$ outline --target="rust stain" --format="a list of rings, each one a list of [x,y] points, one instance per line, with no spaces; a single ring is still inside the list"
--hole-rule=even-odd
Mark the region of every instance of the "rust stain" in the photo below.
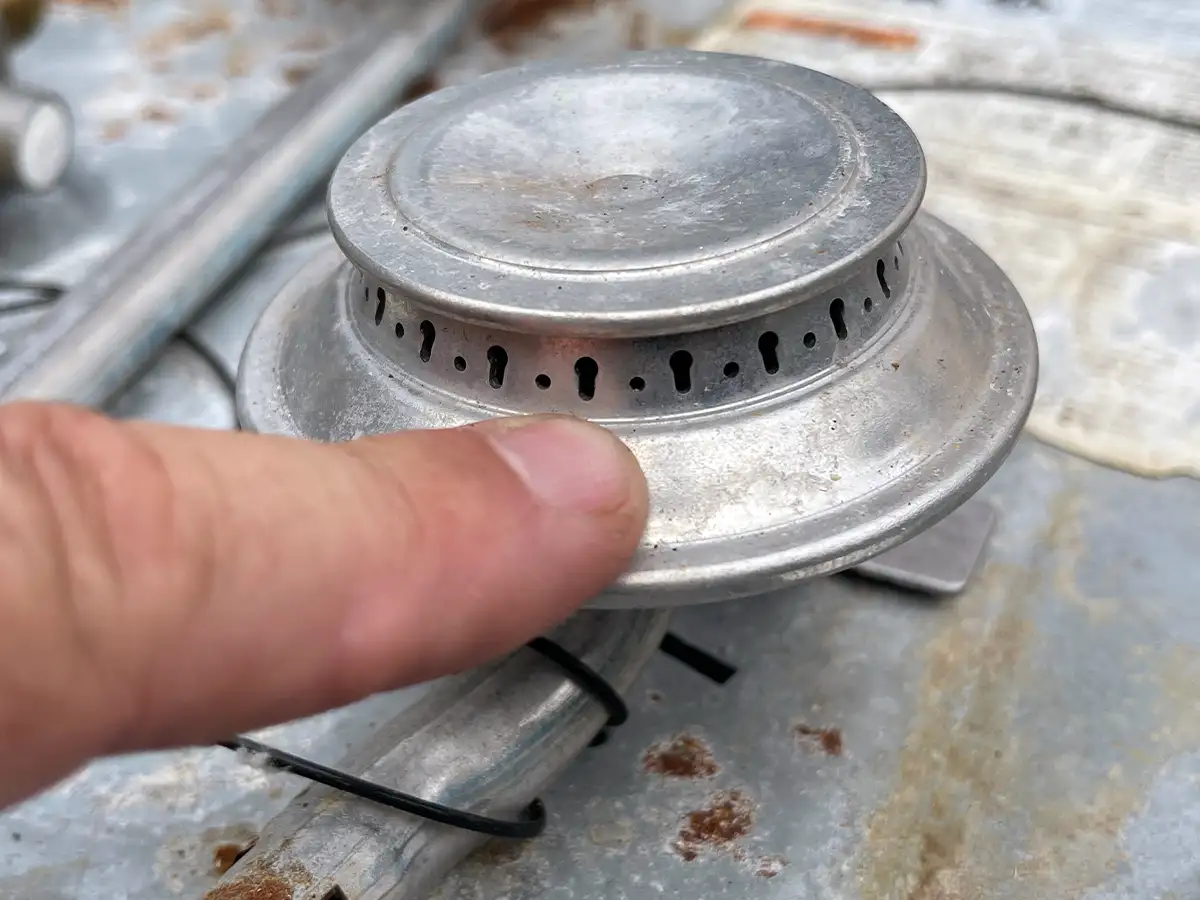
[[[515,51],[524,37],[545,28],[552,19],[564,13],[586,11],[596,7],[596,0],[493,0],[480,12],[479,25],[484,35],[500,48],[509,52]]]
[[[491,867],[512,865],[522,859],[530,842],[498,839],[494,839],[486,843],[472,854],[469,859],[478,864]]]
[[[18,44],[30,37],[38,30],[44,18],[46,6],[41,0],[0,0],[0,18],[8,42],[13,45]]]
[[[220,95],[220,88],[215,84],[208,82],[200,82],[187,86],[183,92],[186,97],[193,100],[202,102],[214,99]]]
[[[843,755],[844,746],[842,732],[836,728],[819,728],[800,722],[793,727],[793,732],[799,741],[808,746],[816,746],[827,755],[833,757],[839,757]]]
[[[287,45],[287,49],[292,52],[309,53],[317,52],[327,49],[330,43],[330,37],[327,33],[317,30],[312,30],[295,38]]]
[[[312,875],[300,865],[293,865],[278,873],[260,865],[252,867],[244,873],[225,884],[219,885],[204,895],[203,900],[292,900],[296,890],[311,887],[313,883]]]
[[[714,795],[707,807],[687,813],[680,825],[677,837],[672,846],[677,855],[686,861],[694,861],[705,851],[736,852],[735,842],[749,834],[754,824],[754,809],[748,798],[741,791],[731,790]]]
[[[219,7],[212,7],[196,12],[188,17],[158,28],[138,44],[142,52],[152,56],[163,56],[168,55],[186,45],[197,43],[211,36],[231,33],[233,29],[233,19],[228,11]]]
[[[214,872],[219,875],[225,875],[254,845],[255,841],[252,839],[246,842],[225,842],[218,844],[213,848],[212,859]]]
[[[225,61],[225,73],[232,78],[238,78],[246,76],[252,70],[254,61],[253,53],[249,45],[244,43],[236,43],[229,49]]]
[[[100,134],[102,140],[108,142],[116,141],[121,139],[127,135],[130,127],[130,122],[123,120],[114,120],[106,123],[101,127]]]
[[[293,64],[284,67],[281,74],[285,82],[290,86],[296,86],[304,82],[312,75],[315,70],[315,66],[311,64]]]
[[[895,790],[869,820],[861,876],[862,900],[951,900],[983,888],[980,868],[988,869],[995,849],[975,840],[979,817],[998,816],[997,800],[1007,783],[1005,768],[1017,674],[1030,634],[1024,620],[1026,597],[1037,591],[1038,575],[992,563],[960,601],[953,620],[925,648],[925,673],[917,693],[920,705],[901,754]]]
[[[777,877],[788,864],[788,860],[780,856],[765,856],[757,860],[755,874],[758,877],[767,879]]]
[[[947,612],[948,620],[922,650],[925,668],[916,693],[919,702],[901,751],[892,792],[870,817],[858,867],[861,900],[973,900],[994,895],[1017,878],[1021,883],[1020,895],[1078,899],[1106,880],[1122,860],[1121,827],[1137,807],[1142,789],[1117,765],[1096,777],[1066,765],[1060,775],[1022,741],[1016,713],[1024,688],[1044,696],[1058,689],[1043,660],[1032,660],[1031,603],[1061,596],[1045,589],[1056,584],[1060,552],[1078,528],[1079,493],[1072,482],[1049,502],[1047,522],[1039,542],[1047,554],[1029,569],[998,563],[989,564],[972,586]]]
[[[140,110],[140,115],[143,120],[148,122],[165,123],[173,122],[177,120],[177,116],[176,112],[164,103],[155,101],[147,104]]]
[[[631,13],[626,44],[630,50],[644,50],[650,45],[651,19],[643,10],[635,9]]]
[[[718,774],[720,768],[712,754],[710,747],[703,741],[691,735],[684,733],[676,736],[669,740],[654,745],[647,749],[642,758],[642,771],[667,777],[690,779],[710,778]]]
[[[894,50],[912,50],[920,45],[918,34],[908,30],[805,16],[766,10],[755,10],[743,17],[739,24],[742,29],[805,34],[820,37],[846,40],[865,47]]]

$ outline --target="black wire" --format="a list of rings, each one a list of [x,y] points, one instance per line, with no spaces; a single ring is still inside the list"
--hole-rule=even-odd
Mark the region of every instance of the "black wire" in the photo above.
[[[555,642],[543,637],[537,637],[528,642],[527,647],[537,652],[563,670],[574,683],[588,693],[604,707],[610,717],[605,725],[610,728],[618,727],[628,720],[628,707],[617,691],[601,676],[580,659]]]
[[[540,799],[534,799],[516,820],[498,819],[455,809],[405,793],[293,754],[266,745],[239,735],[231,740],[217,742],[219,746],[235,751],[244,751],[262,756],[267,766],[381,805],[449,826],[501,839],[528,839],[540,835],[546,827],[546,811]],[[580,659],[555,642],[539,636],[526,645],[560,668],[566,676],[604,707],[609,717],[606,727],[615,727],[627,721],[629,709],[616,690],[601,676]],[[602,729],[597,738],[601,743],[606,732]]]
[[[240,736],[232,740],[218,742],[221,747],[263,755],[268,766],[344,792],[356,797],[442,824],[498,838],[525,839],[536,837],[543,832],[546,824],[545,807],[536,798],[516,820],[497,819],[459,810],[419,798],[292,754],[259,743],[251,739]]]

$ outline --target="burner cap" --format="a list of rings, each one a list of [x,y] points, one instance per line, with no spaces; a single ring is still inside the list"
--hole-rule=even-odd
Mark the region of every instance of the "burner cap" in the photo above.
[[[1036,383],[1037,351],[1031,323],[1017,292],[989,259],[952,229],[918,210],[926,181],[922,150],[907,124],[872,95],[819,73],[763,59],[675,50],[626,55],[610,62],[541,62],[431,94],[383,120],[349,150],[331,180],[328,209],[336,242],[273,301],[253,333],[243,362],[239,405],[246,428],[329,440],[404,429],[447,426],[510,413],[565,412],[602,422],[626,440],[649,480],[653,512],[634,566],[595,605],[650,606],[700,602],[757,593],[859,563],[929,526],[968,498],[1000,466],[1028,415]]]

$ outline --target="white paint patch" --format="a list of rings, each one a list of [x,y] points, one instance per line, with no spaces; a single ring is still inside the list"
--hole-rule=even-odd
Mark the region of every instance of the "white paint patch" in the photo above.
[[[931,173],[925,208],[959,228],[991,255],[1018,286],[1036,323],[1042,359],[1041,381],[1028,431],[1048,443],[1105,464],[1148,476],[1200,475],[1200,220],[1196,188],[1200,181],[1200,131],[1077,103],[1013,94],[1032,89],[1082,93],[1150,114],[1200,121],[1200,57],[1163,59],[1163,45],[1141,46],[1043,26],[1037,17],[950,11],[881,0],[751,0],[698,42],[701,49],[756,54],[803,64],[873,89],[913,126],[925,149]],[[748,13],[766,10],[794,18],[796,28],[757,30],[741,27]],[[913,37],[914,46],[883,48],[870,37],[884,30]],[[813,20],[854,25],[839,36],[814,34]],[[962,83],[997,86],[1005,92],[948,90],[939,86]]]

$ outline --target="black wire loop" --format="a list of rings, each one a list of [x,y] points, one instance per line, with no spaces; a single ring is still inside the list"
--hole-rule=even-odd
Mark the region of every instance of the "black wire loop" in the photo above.
[[[239,736],[230,740],[218,742],[219,746],[235,751],[242,751],[262,756],[264,765],[346,793],[350,795],[435,822],[495,838],[521,840],[536,837],[545,830],[547,819],[544,805],[540,799],[534,799],[518,818],[511,820],[499,819],[459,810],[414,796],[287,752],[265,745],[247,737]],[[561,669],[568,678],[593,697],[608,713],[607,727],[616,727],[628,720],[628,707],[615,689],[592,668],[560,645],[546,638],[538,637],[526,645]],[[603,729],[593,743],[603,743]]]
[[[537,637],[528,642],[527,646],[557,666],[579,687],[589,694],[604,707],[609,717],[605,727],[614,728],[625,723],[628,719],[628,707],[618,692],[600,675],[580,659],[555,642],[543,637]]]

